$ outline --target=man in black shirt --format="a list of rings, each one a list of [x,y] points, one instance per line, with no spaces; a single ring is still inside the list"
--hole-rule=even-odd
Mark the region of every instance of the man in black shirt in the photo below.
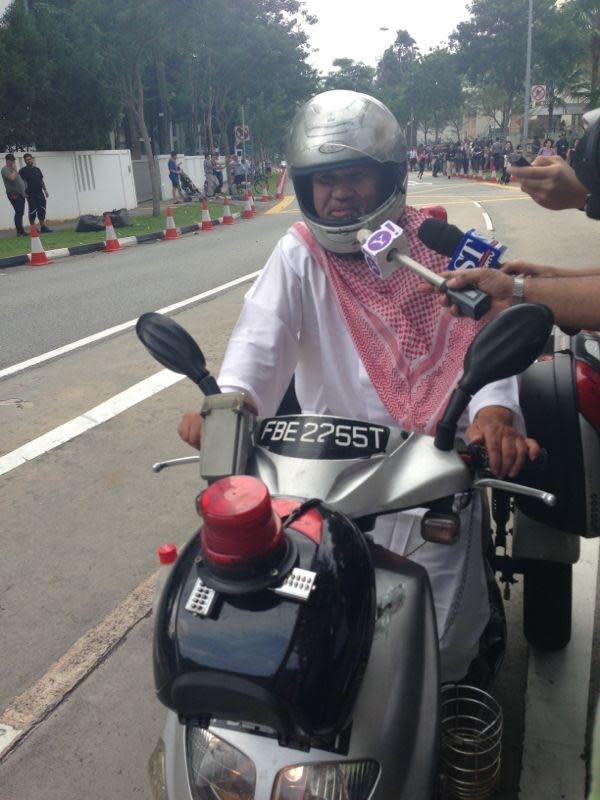
[[[569,143],[566,136],[566,133],[562,132],[560,137],[556,143],[556,150],[557,154],[565,160],[567,159],[567,153],[569,149]]]
[[[19,173],[26,185],[26,194],[29,209],[28,213],[30,225],[35,223],[36,215],[38,217],[41,228],[41,232],[46,233],[53,232],[45,225],[46,211],[46,200],[49,196],[41,170],[37,167],[33,165],[33,156],[29,153],[24,154],[25,166],[20,169]]]

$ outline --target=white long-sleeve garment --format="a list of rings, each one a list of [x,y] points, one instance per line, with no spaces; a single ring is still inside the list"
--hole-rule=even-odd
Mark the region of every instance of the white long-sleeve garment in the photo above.
[[[337,300],[324,272],[303,244],[289,232],[279,241],[260,276],[247,294],[241,314],[230,339],[219,377],[219,384],[223,390],[243,390],[253,399],[260,417],[273,416],[294,374],[297,397],[303,412],[352,418],[389,426],[397,426],[383,405],[368,376],[337,306]],[[477,652],[479,638],[490,615],[481,546],[481,505],[475,501],[461,513],[461,536],[457,544],[448,546],[422,542],[419,525],[425,510],[419,509],[379,518],[372,534],[378,543],[412,559],[426,568],[432,585],[440,644],[443,681],[460,680]],[[473,397],[463,421],[465,426],[482,407],[493,405],[506,407],[513,412],[517,424],[522,427],[516,380],[512,378],[488,385]]]

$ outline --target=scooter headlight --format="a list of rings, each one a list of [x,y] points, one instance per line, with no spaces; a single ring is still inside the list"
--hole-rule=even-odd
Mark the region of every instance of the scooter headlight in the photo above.
[[[290,766],[280,771],[276,778],[271,800],[368,800],[374,789],[380,773],[379,764],[372,760],[302,764]]]
[[[253,800],[255,795],[256,775],[254,763],[241,752],[223,740],[206,730],[198,727],[188,727],[186,751],[189,780],[193,800]]]

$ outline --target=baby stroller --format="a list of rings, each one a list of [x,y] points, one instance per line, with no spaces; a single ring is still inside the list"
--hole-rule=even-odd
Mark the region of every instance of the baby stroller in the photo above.
[[[213,197],[220,192],[221,184],[217,176],[213,173],[206,174],[206,179],[204,185],[205,194],[207,198]]]
[[[204,195],[198,188],[187,174],[182,169],[179,174],[182,193],[184,196],[186,202],[191,202],[194,200],[198,200],[204,199]]]

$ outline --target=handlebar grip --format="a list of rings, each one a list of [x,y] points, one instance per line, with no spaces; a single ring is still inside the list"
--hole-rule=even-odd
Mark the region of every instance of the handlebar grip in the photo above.
[[[207,373],[197,384],[205,396],[217,394],[221,393],[221,390],[213,376]]]
[[[548,464],[549,456],[548,451],[542,448],[538,457],[535,461],[531,461],[527,460],[521,471],[517,477],[517,480],[522,480],[527,474],[536,475],[543,472],[546,468]],[[468,445],[465,452],[470,456],[471,463],[475,468],[482,469],[489,469],[489,459],[487,449],[480,445]]]

